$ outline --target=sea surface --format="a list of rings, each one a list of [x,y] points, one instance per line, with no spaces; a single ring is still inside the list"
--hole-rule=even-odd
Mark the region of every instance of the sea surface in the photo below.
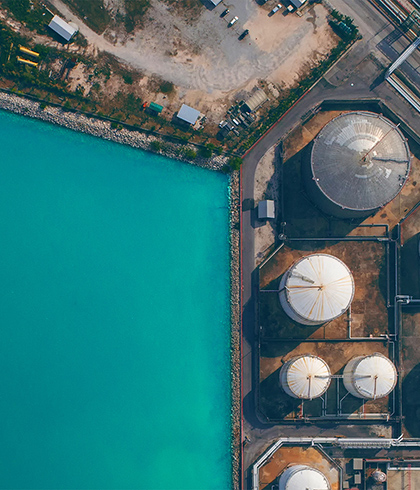
[[[228,182],[225,176],[103,140],[5,112],[0,112],[0,489],[99,489],[228,490],[231,484],[230,424]]]

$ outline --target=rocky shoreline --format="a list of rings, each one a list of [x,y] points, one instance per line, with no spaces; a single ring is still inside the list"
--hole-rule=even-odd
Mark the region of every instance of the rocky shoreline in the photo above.
[[[228,163],[228,157],[221,155],[216,155],[208,159],[198,156],[193,159],[189,159],[182,153],[182,149],[196,150],[195,145],[182,145],[177,143],[165,141],[157,136],[122,127],[114,129],[110,121],[88,116],[84,113],[69,111],[53,105],[43,105],[38,102],[6,92],[0,92],[0,108],[19,114],[38,119],[74,130],[79,131],[136,148],[151,151],[153,141],[164,144],[164,148],[153,152],[211,170],[219,171]]]
[[[241,380],[241,321],[240,298],[240,174],[238,170],[230,174],[229,216],[230,238],[230,303],[231,325],[231,429],[232,469],[232,482],[234,490],[239,490],[241,478],[241,396],[240,392]],[[40,103],[29,99],[5,92],[0,92],[0,109],[35,118],[119,143],[146,150],[150,150],[152,141],[163,142],[160,138],[137,131],[124,128],[120,129],[113,129],[110,122],[85,115],[81,113],[67,111],[55,106],[42,107]],[[180,155],[180,148],[185,146],[175,143],[164,141],[164,151],[155,152],[173,159],[179,160],[218,172],[227,164],[228,158],[224,156],[215,156],[209,159],[198,157],[193,160],[186,159],[184,155]],[[196,148],[192,145],[186,145],[192,149]]]

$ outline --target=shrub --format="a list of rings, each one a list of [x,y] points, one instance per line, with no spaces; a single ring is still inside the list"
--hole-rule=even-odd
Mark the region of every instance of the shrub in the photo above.
[[[161,142],[156,140],[150,143],[150,147],[152,151],[159,152],[161,148]]]
[[[229,158],[229,165],[232,171],[233,170],[239,170],[242,163],[242,158],[236,156]]]
[[[197,155],[196,151],[190,148],[186,148],[183,153],[185,157],[192,160],[196,158],[197,156]]]
[[[168,94],[173,92],[174,91],[174,87],[173,83],[167,81],[163,81],[160,85],[160,91],[165,94]]]
[[[131,74],[130,73],[127,73],[123,74],[123,79],[126,84],[131,84],[129,85],[133,84],[133,78]]]

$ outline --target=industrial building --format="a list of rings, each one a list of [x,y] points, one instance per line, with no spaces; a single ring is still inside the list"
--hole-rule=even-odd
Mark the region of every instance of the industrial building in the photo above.
[[[371,399],[382,398],[390,394],[395,387],[397,382],[397,373],[394,364],[387,358],[378,352],[368,356],[360,356],[353,359],[346,365],[343,375],[343,381],[346,388],[352,395],[358,398]]]
[[[78,28],[71,25],[63,20],[59,16],[55,15],[51,21],[48,26],[51,29],[60,36],[68,43],[72,38],[78,31]]]
[[[197,110],[185,104],[183,104],[177,115],[178,118],[183,121],[191,125],[194,125],[197,121],[200,115],[200,111]]]
[[[303,162],[302,173],[306,190],[312,200],[325,214],[343,218],[354,218],[367,216],[375,212],[397,196],[406,182],[410,171],[411,161],[410,151],[406,139],[397,126],[383,116],[368,112],[350,112],[341,115],[330,121],[319,133],[313,142],[310,157]]]
[[[312,355],[304,355],[293,358],[283,365],[280,371],[280,384],[286,393],[295,398],[312,400],[321,396],[325,393],[329,386],[331,381],[331,372],[326,362],[319,357]]]
[[[265,103],[268,99],[268,98],[265,92],[261,89],[257,89],[251,97],[245,102],[243,106],[243,110],[246,112],[254,112]]]
[[[293,265],[283,276],[280,282],[279,293],[280,302],[285,312],[292,320],[305,325],[319,325],[330,321],[344,313],[350,305],[354,295],[354,282],[352,274],[346,265],[338,258],[325,254],[313,254],[303,258]]]

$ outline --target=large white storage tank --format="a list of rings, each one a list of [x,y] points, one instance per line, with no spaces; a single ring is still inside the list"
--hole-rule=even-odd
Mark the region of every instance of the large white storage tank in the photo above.
[[[331,380],[331,373],[328,365],[324,360],[316,356],[309,354],[293,357],[283,365],[280,371],[280,383],[285,392],[292,397],[302,399],[313,399],[322,396],[329,387]]]
[[[309,195],[323,212],[343,218],[349,218],[369,215],[385,205],[397,196],[408,178],[411,164],[411,157],[407,141],[397,126],[381,115],[368,112],[348,112],[337,117],[324,126],[313,142],[310,161],[303,161],[303,181]]]
[[[377,399],[387,396],[395,388],[397,381],[397,373],[394,364],[386,357],[379,353],[375,353],[367,356],[359,356],[352,359],[346,366],[343,373],[343,381],[346,388],[353,396],[366,399]]]
[[[330,321],[342,315],[349,307],[354,295],[354,282],[353,277],[349,269],[342,261],[335,257],[327,254],[313,254],[302,258],[291,267],[283,276],[280,283],[279,298],[284,310],[291,319],[305,325],[319,325]]]
[[[326,476],[317,469],[304,465],[295,465],[286,469],[281,475],[279,479],[279,490],[331,490],[330,484]]]

